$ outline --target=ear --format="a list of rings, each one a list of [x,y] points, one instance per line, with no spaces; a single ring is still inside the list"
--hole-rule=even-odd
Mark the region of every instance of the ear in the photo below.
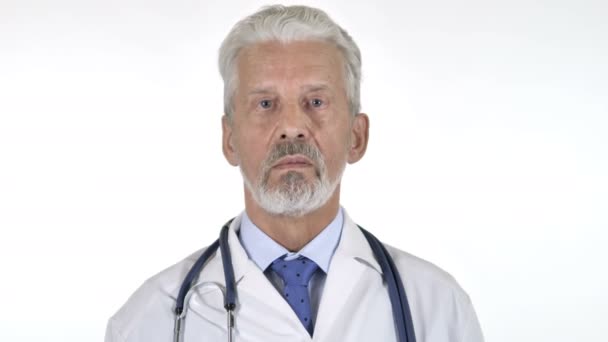
[[[230,165],[235,166],[239,166],[239,161],[238,154],[234,146],[233,137],[233,124],[231,119],[226,114],[222,118],[222,145],[223,153],[226,159]]]
[[[347,162],[351,164],[355,163],[361,159],[364,155],[366,151],[369,137],[369,119],[367,115],[363,113],[359,113],[352,119],[351,132],[351,146],[349,146],[349,150]]]

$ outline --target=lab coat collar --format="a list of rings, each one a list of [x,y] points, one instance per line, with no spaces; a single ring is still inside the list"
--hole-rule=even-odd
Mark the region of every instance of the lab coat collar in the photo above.
[[[255,268],[257,268],[253,262],[248,257],[238,238],[237,233],[240,228],[242,213],[232,220],[229,227],[228,240],[229,247],[232,258],[232,262],[235,278],[237,284],[241,281],[246,274]],[[209,260],[204,268],[204,270],[196,281],[196,285],[206,282],[215,283],[219,285],[225,286],[225,280],[222,261],[221,250],[218,248],[214,255]]]
[[[376,270],[379,274],[383,274],[381,268],[375,257],[371,248],[367,240],[355,222],[351,218],[344,209],[344,225],[340,243],[335,253],[347,257],[351,257],[359,261]]]
[[[254,292],[271,307],[280,312],[281,317],[285,318],[284,323],[299,331],[303,341],[325,341],[332,333],[336,322],[344,312],[335,309],[344,307],[348,301],[352,301],[353,291],[363,278],[366,271],[376,272],[381,276],[381,269],[373,254],[370,246],[361,231],[344,209],[344,224],[340,240],[332,259],[326,279],[317,317],[314,336],[310,337],[292,309],[253,261],[249,257],[239,241],[237,233],[240,228],[242,215],[237,216],[230,225],[228,240],[230,248],[237,287],[237,301],[239,301],[239,291]],[[224,288],[225,282],[221,254],[219,249],[209,261],[196,284],[213,283]],[[190,309],[201,317],[206,317],[201,313],[205,305],[203,300],[197,297],[189,302]]]
[[[335,329],[336,323],[345,312],[335,309],[348,307],[357,301],[357,290],[361,292],[361,281],[365,281],[365,274],[376,273],[379,279],[382,274],[380,266],[374,256],[370,246],[362,232],[344,210],[344,225],[340,242],[332,259],[325,283],[315,326],[314,341],[327,341]]]
[[[242,212],[233,220],[230,226],[228,240],[232,256],[232,260],[235,276],[237,283],[249,272],[257,268],[254,262],[248,257],[247,253],[241,244],[237,234],[240,229],[243,216]],[[221,251],[220,253],[220,264],[221,262]]]
[[[344,223],[340,241],[334,255],[343,258],[352,258],[382,274],[381,268],[376,260],[372,251],[364,235],[352,219],[345,209],[343,209]],[[237,233],[240,229],[243,212],[234,218],[230,226],[228,238],[236,282],[240,282],[248,273],[256,270],[261,272],[257,266],[248,256],[246,252],[240,243]],[[221,252],[219,249],[216,253],[209,261],[202,275],[196,283],[207,282],[214,282],[220,284],[225,284],[222,261],[221,260]]]

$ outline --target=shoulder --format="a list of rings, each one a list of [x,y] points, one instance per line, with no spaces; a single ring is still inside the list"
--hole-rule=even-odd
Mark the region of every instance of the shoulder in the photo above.
[[[137,341],[146,340],[142,335],[152,334],[155,330],[162,331],[172,331],[173,317],[173,308],[180,286],[188,271],[205,249],[202,249],[144,281],[111,318],[108,322],[105,342]],[[150,322],[156,322],[163,327],[149,326]],[[148,329],[148,333],[141,331]],[[169,324],[169,329],[165,326]]]
[[[449,292],[464,298],[469,297],[452,275],[438,266],[428,261],[389,245],[385,244],[384,245],[391,256],[404,281],[427,287],[434,287],[440,290]]]
[[[430,330],[435,335],[441,331],[444,339],[452,341],[484,341],[472,302],[468,294],[451,274],[432,263],[391,246],[385,244],[386,249],[392,257],[404,285],[413,316],[418,318],[417,330]]]

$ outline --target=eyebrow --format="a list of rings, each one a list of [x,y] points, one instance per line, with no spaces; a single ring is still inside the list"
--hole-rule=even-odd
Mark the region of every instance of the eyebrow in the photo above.
[[[246,94],[248,95],[251,96],[249,95],[265,94],[274,92],[275,88],[276,87],[263,87],[259,88],[255,88]]]
[[[307,91],[308,92],[322,91],[326,90],[330,90],[329,86],[328,86],[325,84],[314,84],[310,85],[305,85],[300,88],[303,89]]]
[[[330,90],[329,86],[325,84],[308,84],[300,87],[300,89],[305,90],[303,91],[310,92]],[[265,94],[272,93],[276,91],[276,89],[273,85],[269,87],[263,87],[255,88],[246,94],[249,96],[261,94]]]

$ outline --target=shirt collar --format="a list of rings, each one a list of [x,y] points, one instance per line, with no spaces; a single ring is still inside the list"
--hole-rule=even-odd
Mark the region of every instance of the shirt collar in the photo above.
[[[331,259],[339,243],[344,221],[343,209],[340,207],[336,216],[330,224],[326,227],[312,240],[307,244],[298,252],[290,252],[285,248],[273,240],[251,221],[246,212],[243,212],[240,231],[239,239],[249,258],[263,271],[275,260],[283,255],[287,255],[285,259],[288,260],[294,259],[300,256],[304,256],[313,261],[326,273],[327,273]]]

